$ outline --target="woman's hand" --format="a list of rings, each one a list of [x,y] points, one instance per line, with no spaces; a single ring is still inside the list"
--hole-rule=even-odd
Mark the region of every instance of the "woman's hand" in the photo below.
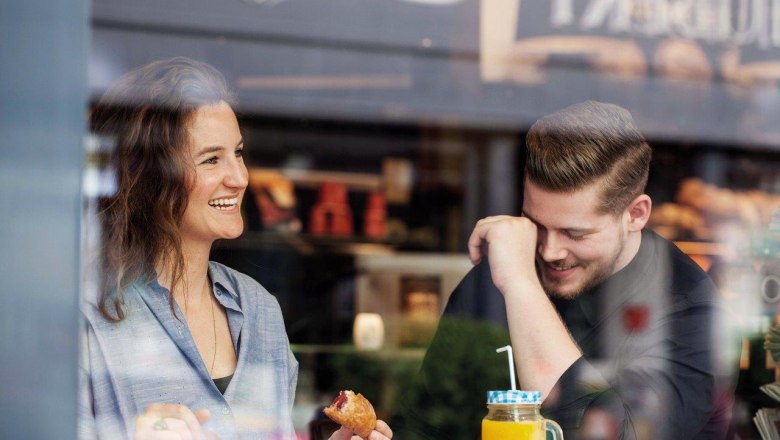
[[[367,440],[387,440],[392,439],[393,435],[392,431],[388,425],[382,420],[377,420],[376,426],[369,436],[364,439]],[[352,433],[349,429],[342,426],[342,427],[331,436],[328,440],[361,440],[362,438]]]
[[[136,419],[134,436],[132,440],[219,440],[218,436],[212,432],[205,429],[201,426],[210,418],[210,412],[206,410],[191,411],[187,406],[176,404],[163,404],[159,403],[150,405],[143,414]]]

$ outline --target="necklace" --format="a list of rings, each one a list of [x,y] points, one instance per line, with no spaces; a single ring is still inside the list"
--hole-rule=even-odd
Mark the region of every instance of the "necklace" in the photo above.
[[[213,378],[213,370],[215,363],[216,356],[217,350],[217,342],[216,325],[214,311],[214,301],[211,289],[209,289],[210,308],[212,320],[213,328],[213,354],[212,359],[211,366],[209,370],[209,375]]]
[[[208,371],[210,376],[213,376],[213,371],[215,363],[217,350],[217,342],[216,323],[214,311],[214,296],[210,287],[210,285],[207,280],[206,287],[207,295],[209,299],[209,303],[211,316],[212,320],[213,340],[213,353],[212,358],[211,365]],[[187,291],[185,288],[184,295],[184,312],[185,318],[188,314],[188,310]]]

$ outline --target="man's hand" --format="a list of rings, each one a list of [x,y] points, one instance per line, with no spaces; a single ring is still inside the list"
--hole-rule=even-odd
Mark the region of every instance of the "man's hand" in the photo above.
[[[382,420],[377,420],[376,427],[365,440],[387,440],[392,439],[393,435],[392,431],[388,425]],[[355,435],[348,429],[344,427],[342,427],[332,435],[328,440],[360,440],[363,438]]]
[[[543,289],[536,271],[535,263],[537,243],[537,226],[525,217],[495,216],[480,220],[475,227],[468,242],[470,259],[476,265],[485,254],[489,258],[492,280],[504,296],[507,310],[507,316],[519,382],[524,389],[539,390],[546,397],[567,368],[581,356],[579,348],[570,337],[569,333]]]
[[[538,280],[535,265],[535,257],[537,245],[537,228],[535,224],[525,217],[502,216],[491,216],[478,221],[468,241],[469,256],[473,264],[478,264],[484,255],[489,258],[492,278],[495,285],[505,296],[510,286],[516,285],[518,281]]]
[[[192,411],[186,406],[177,404],[165,404],[159,403],[150,405],[143,414],[136,419],[134,436],[133,440],[219,440],[218,436],[213,432],[205,430],[202,426],[210,417],[210,412],[206,410]]]

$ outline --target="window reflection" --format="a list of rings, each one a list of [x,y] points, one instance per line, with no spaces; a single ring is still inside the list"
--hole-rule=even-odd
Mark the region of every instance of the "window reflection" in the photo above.
[[[214,65],[238,97],[235,111],[246,151],[246,192],[241,203],[242,234],[215,242],[209,259],[241,272],[264,287],[278,303],[294,361],[299,365],[294,403],[288,415],[270,412],[267,421],[246,416],[247,423],[268,426],[286,417],[299,438],[327,438],[335,427],[320,412],[343,389],[355,389],[372,401],[379,417],[398,429],[397,438],[471,438],[479,434],[487,391],[507,389],[506,366],[492,351],[499,346],[523,342],[509,340],[504,295],[496,291],[491,274],[473,267],[467,255],[469,237],[478,219],[494,215],[519,215],[528,205],[525,176],[529,129],[538,120],[569,105],[595,99],[627,108],[653,152],[645,194],[653,201],[643,242],[670,240],[714,282],[712,310],[682,308],[684,326],[657,321],[658,315],[675,317],[675,299],[656,294],[624,302],[625,287],[610,288],[574,307],[562,300],[552,302],[588,363],[577,362],[567,380],[552,388],[543,410],[579,438],[612,438],[628,428],[639,438],[666,438],[695,426],[658,426],[659,413],[674,419],[666,394],[701,393],[648,380],[654,370],[679,373],[691,390],[703,376],[681,371],[673,352],[686,345],[717,385],[708,387],[699,412],[718,413],[716,430],[750,439],[761,435],[753,417],[760,409],[779,406],[761,387],[775,382],[775,363],[763,347],[765,335],[776,322],[778,289],[778,231],[771,221],[780,209],[777,144],[777,60],[773,15],[738,3],[699,2],[687,8],[667,2],[449,2],[347,1],[327,6],[298,1],[234,2],[219,6],[203,1],[142,5],[102,0],[93,3],[93,40],[90,67],[91,108],[120,75],[153,60],[184,56]],[[96,134],[90,141],[84,178],[83,299],[99,298],[101,273],[94,268],[101,249],[100,200],[116,195],[118,174],[108,159],[117,147],[117,139]],[[658,282],[676,284],[679,267],[690,262],[668,249],[652,259]],[[550,249],[573,237],[556,233],[561,214],[539,236]],[[474,296],[451,302],[453,292],[473,283]],[[587,399],[566,407],[565,395],[584,391]],[[564,258],[553,271],[565,272],[578,261]],[[277,395],[257,391],[270,408]],[[610,313],[614,320],[600,327],[597,321]],[[586,235],[583,250],[595,249]],[[740,26],[724,26],[740,17]]]

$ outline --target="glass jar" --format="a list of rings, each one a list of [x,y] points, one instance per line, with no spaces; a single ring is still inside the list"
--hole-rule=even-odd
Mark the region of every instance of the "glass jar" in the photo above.
[[[535,391],[522,391],[510,390],[508,391],[489,391],[487,402],[488,413],[482,421],[482,440],[545,440],[547,431],[552,432],[552,439],[557,440],[564,439],[560,426],[556,422],[544,418],[541,414],[541,392]]]

